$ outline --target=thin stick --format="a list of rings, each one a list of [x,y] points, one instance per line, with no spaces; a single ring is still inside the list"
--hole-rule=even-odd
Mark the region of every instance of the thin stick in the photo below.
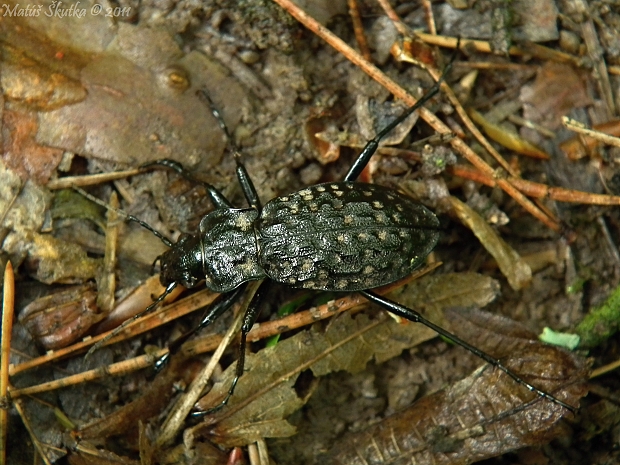
[[[115,301],[116,279],[115,269],[116,267],[119,227],[118,214],[113,210],[108,210],[105,234],[105,249],[103,265],[99,276],[97,301],[97,306],[103,313],[108,314],[112,311]],[[110,198],[110,206],[116,210],[119,206],[119,200],[116,192],[112,191]]]
[[[214,300],[215,296],[210,290],[204,289],[182,300],[161,308],[140,320],[126,329],[124,333],[108,341],[111,344],[143,333],[181,317],[197,309],[210,304]],[[108,333],[104,333],[84,340],[65,348],[49,352],[44,355],[19,364],[10,368],[10,375],[14,375],[62,358],[91,346],[97,342],[105,338]]]
[[[404,36],[409,36],[410,30],[400,19],[395,11],[390,4],[388,0],[378,0],[379,5],[380,5],[388,17],[392,22],[399,33]]]
[[[56,179],[49,182],[46,187],[51,190],[64,189],[72,188],[76,186],[87,186],[100,184],[119,179],[122,179],[140,174],[144,171],[140,169],[134,169],[130,170],[120,171],[106,173],[102,173],[82,176],[73,176]]]
[[[305,26],[327,42],[355,65],[388,90],[396,97],[402,100],[410,106],[415,104],[416,100],[399,85],[376,67],[366,61],[363,57],[330,31],[311,17],[290,0],[273,0],[286,10]],[[549,217],[506,180],[499,178],[496,183],[527,211],[554,231],[559,232],[563,229],[558,222]],[[483,160],[464,142],[458,138],[454,138],[450,142],[454,149],[463,155],[468,161],[485,174],[492,178],[496,171]],[[422,107],[418,110],[419,114],[435,131],[443,134],[451,132],[449,127],[445,124],[431,112]],[[455,47],[458,39],[454,39]]]
[[[153,365],[155,361],[167,353],[168,349],[162,349],[156,352],[146,355],[139,356],[132,359],[119,362],[113,364],[55,380],[28,387],[16,389],[11,389],[11,396],[15,399],[25,395],[32,395],[50,391],[104,378],[110,376],[116,376],[128,374]]]
[[[296,329],[333,316],[361,305],[365,302],[364,298],[356,294],[352,294],[302,312],[296,313],[280,319],[266,322],[252,329],[247,338],[248,342],[255,342],[291,330]],[[118,375],[127,374],[150,366],[157,360],[168,353],[168,349],[163,349],[153,354],[140,356],[104,367],[91,370],[39,385],[18,389],[10,390],[12,398],[49,391],[89,381],[100,379],[110,375]],[[182,349],[184,356],[192,356],[213,351],[220,345],[223,337],[217,334],[201,337],[188,342]],[[417,271],[407,278],[383,287],[377,290],[381,294],[388,293],[430,272],[442,264],[438,262]],[[178,307],[184,302],[190,299],[195,300],[201,293],[205,294],[204,290],[155,313],[164,313],[163,317],[169,317],[173,307]],[[196,300],[195,308],[206,306],[213,301],[213,294],[208,294],[211,298],[207,300]],[[25,371],[20,368],[23,364],[16,367],[15,372]],[[185,315],[196,308],[183,312]],[[141,328],[142,333],[150,328]],[[43,363],[35,363],[35,367]],[[156,314],[150,314],[151,319]]]
[[[422,5],[424,9],[425,13],[426,21],[429,32],[432,35],[436,35],[437,31],[434,16],[432,9],[432,5],[430,0],[422,0]]]
[[[531,197],[542,199],[548,198],[555,201],[571,203],[575,203],[597,205],[620,205],[620,196],[597,194],[550,186],[540,183],[513,177],[506,178],[521,191]],[[454,165],[447,167],[447,172],[492,187],[497,187],[497,179],[493,177],[489,177],[469,166],[461,165]]]
[[[348,0],[349,13],[351,18],[356,39],[361,53],[367,61],[372,61],[370,50],[365,36],[360,13],[357,3],[357,0]]]
[[[620,138],[587,127],[586,125],[566,116],[562,116],[562,122],[564,126],[573,131],[600,141],[605,144],[613,146],[620,147]]]
[[[14,405],[20,416],[24,425],[27,430],[38,453],[40,457],[46,465],[53,465],[45,452],[45,451],[43,446],[35,434],[35,432],[32,427],[29,419],[21,404],[21,401],[16,401]]]
[[[12,265],[10,261],[8,261],[5,268],[4,275],[4,283],[1,340],[0,365],[0,465],[5,465],[6,461],[6,444],[8,432],[8,416],[9,400],[7,396],[9,383],[9,369],[11,338],[13,325],[14,305],[14,275]]]
[[[149,314],[177,287],[177,283],[175,282],[169,284],[163,293],[159,296],[145,309],[124,322],[119,326],[107,334],[100,340],[95,343],[88,351],[84,357],[87,358],[100,348],[110,343],[113,338],[123,331],[123,330],[137,321],[142,317]]]
[[[567,63],[579,67],[583,65],[582,60],[578,57],[537,44],[528,44],[527,47],[523,47],[511,46],[508,51],[509,55],[519,56],[530,55],[542,59],[551,60],[562,63]],[[451,48],[456,47],[457,38],[445,36],[434,35],[418,31],[414,33],[424,42],[430,45],[437,45],[442,47]],[[487,53],[492,53],[491,45],[488,41],[465,39],[461,39],[461,46],[469,49],[473,49],[478,52]]]

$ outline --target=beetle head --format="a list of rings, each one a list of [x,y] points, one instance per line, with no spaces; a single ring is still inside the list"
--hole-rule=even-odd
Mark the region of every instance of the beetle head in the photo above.
[[[158,257],[161,266],[160,277],[160,281],[163,286],[167,286],[172,283],[175,282],[187,288],[195,287],[200,281],[204,279],[202,249],[199,236],[182,235],[177,242],[167,251]]]

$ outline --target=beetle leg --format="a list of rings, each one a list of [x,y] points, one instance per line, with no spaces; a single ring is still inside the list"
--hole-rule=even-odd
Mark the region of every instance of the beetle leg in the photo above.
[[[143,164],[140,168],[143,169],[154,167],[163,167],[172,169],[191,182],[202,185],[207,192],[216,209],[229,208],[233,208],[232,204],[216,188],[210,184],[197,179],[179,163],[170,159],[162,159]]]
[[[238,153],[235,153],[235,159],[237,166],[236,171],[239,183],[250,207],[254,208],[260,212],[262,208],[261,203],[255,188],[251,179],[244,165],[241,161]]]
[[[399,124],[409,117],[415,111],[421,107],[438,92],[441,84],[444,79],[446,72],[444,72],[440,78],[414,105],[410,107],[401,115],[393,121],[386,127],[379,132],[374,138],[367,142],[362,151],[352,165],[350,169],[344,178],[344,181],[355,181],[359,176],[368,163],[370,159],[374,154],[379,146],[380,140]]]
[[[79,193],[83,196],[108,210],[113,211],[124,217],[129,221],[135,222],[149,231],[158,238],[168,247],[172,247],[173,243],[166,237],[152,227],[147,223],[134,216],[127,213],[119,209],[115,208],[95,197],[90,194],[81,188],[77,186],[73,186],[74,190]]]
[[[96,342],[88,351],[85,356],[86,359],[93,353],[106,344],[111,339],[120,333],[123,329],[143,316],[148,314],[155,309],[157,305],[165,299],[176,287],[178,283],[174,282],[168,285],[163,293],[145,309],[124,322],[113,330],[102,339]]]
[[[213,115],[216,119],[220,127],[226,136],[228,143],[232,149],[234,154],[237,167],[236,171],[239,183],[250,207],[257,209],[259,212],[261,209],[261,204],[255,188],[245,167],[240,160],[241,156],[240,150],[235,143],[221,114],[214,104],[207,92],[200,90],[198,92],[199,97],[209,106]]]
[[[379,305],[390,312],[405,318],[410,321],[423,324],[454,343],[464,348],[491,365],[505,373],[518,383],[537,395],[565,408],[576,414],[576,408],[558,399],[552,395],[532,385],[524,380],[518,375],[501,363],[501,361],[472,345],[446,330],[426,319],[418,312],[377,294],[371,291],[359,291],[359,293],[370,301]]]
[[[248,283],[244,283],[231,291],[219,295],[213,303],[205,312],[199,324],[170,343],[168,347],[169,351],[161,357],[155,362],[154,368],[156,372],[161,371],[167,364],[171,356],[194,334],[213,323],[219,316],[230,308],[238,299],[244,293]]]
[[[206,411],[194,412],[191,416],[198,417],[211,414],[219,410],[225,406],[233,394],[240,377],[244,374],[245,358],[247,335],[252,328],[257,318],[260,313],[261,307],[264,302],[264,297],[270,290],[272,281],[267,279],[262,282],[249,304],[244,317],[241,332],[241,339],[239,347],[239,356],[237,362],[235,375],[228,392],[226,396],[222,402],[216,406]]]
[[[355,181],[359,176],[368,163],[370,159],[377,149],[381,140],[397,126],[410,116],[413,112],[420,108],[438,92],[442,83],[449,72],[456,57],[456,52],[458,52],[460,44],[460,37],[455,51],[440,77],[437,81],[414,105],[409,108],[400,116],[393,121],[380,131],[374,138],[367,142],[362,151],[353,164],[344,178],[343,181]]]

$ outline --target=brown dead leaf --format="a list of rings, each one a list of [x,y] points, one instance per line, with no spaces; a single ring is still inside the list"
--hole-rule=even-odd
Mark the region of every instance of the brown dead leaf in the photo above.
[[[561,117],[568,114],[572,109],[582,107],[592,103],[587,93],[584,81],[574,68],[568,65],[548,61],[541,67],[533,84],[522,88],[520,98],[524,105],[524,118],[538,123],[551,130],[557,130],[561,125]]]
[[[404,349],[418,344],[435,336],[433,331],[421,325],[401,325],[389,318],[370,320],[364,314],[354,318],[346,312],[334,320],[325,331],[316,326],[309,331],[305,331],[249,357],[246,361],[246,372],[240,379],[234,394],[226,408],[235,412],[226,419],[208,432],[219,443],[229,445],[242,445],[255,441],[259,434],[273,434],[272,425],[286,417],[303,405],[292,387],[301,372],[310,369],[316,377],[340,370],[355,372],[362,370],[373,357],[385,359],[384,353],[398,354]],[[205,410],[220,402],[230,386],[235,368],[234,364],[227,370],[209,393],[199,403],[200,408]],[[251,436],[239,436],[236,425],[243,425],[243,430],[252,432]],[[284,429],[280,426],[278,430],[293,434],[294,430]],[[285,385],[287,390],[274,395],[274,390],[280,390]]]
[[[75,40],[83,49],[72,49],[64,44],[68,18],[62,18],[62,24],[53,18],[37,22],[36,18],[13,17],[0,23],[4,59],[2,73],[3,90],[7,98],[31,110],[46,110],[30,117],[39,123],[14,135],[15,124],[6,123],[5,152],[12,140],[25,140],[21,133],[36,141],[19,152],[13,145],[10,167],[19,167],[22,175],[27,174],[45,183],[57,166],[63,151],[135,166],[157,159],[172,158],[187,166],[203,171],[220,161],[226,141],[208,106],[195,94],[199,88],[218,96],[215,101],[232,131],[236,126],[247,100],[244,90],[220,64],[195,51],[185,55],[166,30],[134,26],[120,22],[111,30],[109,21],[95,15],[87,15],[88,21],[71,21],[70,37],[89,36],[92,40]]]
[[[456,198],[451,196],[450,199],[454,212],[463,224],[470,228],[485,248],[495,259],[500,269],[514,290],[519,290],[528,285],[531,280],[531,269],[512,247],[511,248],[487,222],[477,213],[468,206]]]
[[[467,341],[496,358],[506,357],[517,351],[526,350],[533,345],[539,344],[538,335],[522,324],[511,319],[474,308],[460,308],[446,308],[444,314],[449,327],[453,333]]]
[[[244,445],[263,437],[283,437],[293,434],[294,430],[284,419],[304,404],[292,388],[299,374],[309,368],[317,378],[342,369],[354,373],[363,370],[371,359],[381,363],[400,354],[404,350],[434,337],[436,333],[423,325],[406,323],[401,325],[390,319],[370,320],[362,314],[354,318],[345,313],[330,322],[325,331],[319,325],[280,342],[277,346],[264,349],[246,360],[246,373],[241,378],[227,408],[233,411],[230,415],[224,411],[224,418],[214,427],[205,426],[213,440],[225,446]],[[445,275],[426,276],[399,291],[394,297],[408,305],[419,307],[415,302],[424,302],[425,306],[430,305],[428,317],[439,323],[444,321],[441,309],[449,305],[484,305],[495,298],[499,289],[497,283],[490,278],[473,273],[450,273]],[[205,410],[217,404],[228,390],[236,367],[232,365],[213,388],[199,403],[200,408]]]
[[[3,138],[2,157],[7,166],[16,172],[24,179],[32,179],[39,183],[45,183],[55,171],[62,158],[62,150],[41,145],[36,140],[38,129],[36,114],[18,111],[13,111],[4,109],[2,118],[3,130]]]
[[[96,323],[106,316],[98,311],[95,301],[97,296],[93,285],[89,284],[69,288],[61,291],[35,300],[23,309],[19,316],[19,320],[28,330],[39,345],[48,350],[65,347],[80,338]]]
[[[502,372],[485,365],[460,382],[420,400],[404,411],[392,416],[361,433],[355,434],[339,441],[324,463],[354,465],[362,464],[401,465],[416,463],[463,465],[496,456],[520,448],[548,443],[557,433],[556,427],[569,411],[557,405],[533,396],[531,392],[519,385]],[[585,383],[589,371],[584,359],[558,348],[537,343],[525,351],[515,353],[505,362],[506,366],[518,373],[530,382],[550,392],[563,401],[576,406],[587,391]]]
[[[458,273],[449,273],[425,276],[406,285],[390,293],[389,297],[406,306],[414,308],[420,305],[434,304],[444,309],[457,306],[464,307],[476,306],[483,307],[493,301],[499,295],[500,286],[498,281],[482,274],[470,272],[460,272]]]

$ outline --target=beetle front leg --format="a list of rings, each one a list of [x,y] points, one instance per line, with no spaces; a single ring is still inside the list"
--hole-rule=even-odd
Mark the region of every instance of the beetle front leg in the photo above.
[[[272,281],[267,279],[262,282],[249,304],[243,319],[239,349],[239,354],[235,372],[235,376],[233,380],[226,396],[221,403],[214,407],[205,411],[194,412],[192,416],[196,418],[215,413],[225,406],[234,393],[237,384],[239,380],[244,373],[245,359],[247,336],[259,316],[262,304],[265,302],[264,297],[270,292]]]
[[[254,208],[260,212],[262,208],[262,206],[256,190],[244,164],[240,161],[240,157],[237,152],[235,155],[235,159],[237,166],[236,171],[239,183],[250,207]]]
[[[257,209],[259,212],[261,209],[261,203],[255,188],[245,167],[240,160],[241,154],[239,149],[235,143],[227,126],[220,112],[216,107],[207,92],[199,89],[198,94],[202,99],[210,108],[212,113],[226,137],[229,144],[233,151],[237,167],[236,171],[239,182],[245,197],[250,207]]]
[[[208,326],[216,320],[219,316],[230,308],[239,298],[244,292],[247,287],[247,283],[244,283],[232,291],[226,293],[220,294],[211,306],[207,310],[203,316],[200,323],[195,327],[182,335],[170,343],[168,347],[169,351],[161,357],[155,362],[154,368],[156,372],[161,371],[167,364],[171,356],[193,335],[202,329]]]
[[[391,132],[394,128],[405,120],[415,111],[421,107],[436,94],[437,94],[446,74],[447,68],[440,78],[427,93],[422,96],[414,105],[409,108],[401,115],[380,131],[374,138],[367,142],[360,154],[354,162],[343,180],[346,181],[355,181],[367,165],[369,161],[376,151],[382,138]]]
[[[204,187],[216,209],[229,208],[233,207],[223,194],[212,185],[197,179],[179,163],[170,159],[162,159],[144,164],[139,168],[144,169],[155,167],[159,167],[170,168],[191,182],[202,185]]]

